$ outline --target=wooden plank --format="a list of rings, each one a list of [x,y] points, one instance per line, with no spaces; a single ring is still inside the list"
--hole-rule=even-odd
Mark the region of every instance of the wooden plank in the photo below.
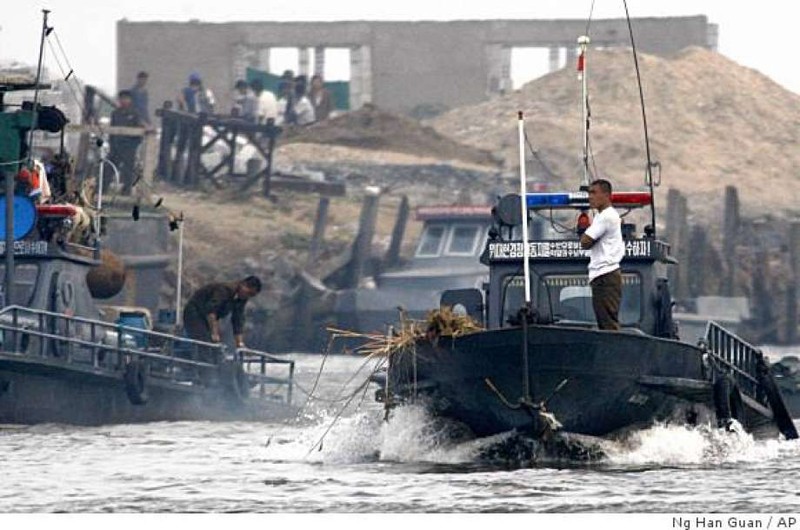
[[[321,182],[315,181],[291,179],[287,179],[283,177],[277,177],[273,176],[271,179],[271,189],[274,191],[294,191],[308,193],[316,193],[325,196],[333,197],[338,196],[344,196],[346,192],[344,183]]]

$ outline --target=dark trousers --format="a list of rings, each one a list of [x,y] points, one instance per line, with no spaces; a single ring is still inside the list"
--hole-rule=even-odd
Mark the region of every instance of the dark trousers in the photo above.
[[[125,145],[116,147],[110,151],[109,158],[115,165],[119,171],[122,188],[120,192],[123,195],[130,195],[135,178],[135,170],[137,150],[138,145]]]
[[[622,291],[621,271],[618,269],[593,279],[590,284],[592,291],[592,303],[599,329],[604,330],[620,330],[619,317],[619,313]]]
[[[192,339],[205,342],[211,342],[211,330],[206,317],[195,310],[191,306],[187,306],[184,311],[183,320],[183,326],[187,336]],[[192,348],[195,353],[194,358],[202,362],[215,363],[219,361],[217,350],[202,346],[197,345]]]

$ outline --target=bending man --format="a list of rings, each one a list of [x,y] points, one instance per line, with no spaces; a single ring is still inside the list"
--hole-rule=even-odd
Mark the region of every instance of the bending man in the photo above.
[[[202,287],[195,292],[184,307],[184,327],[188,336],[193,339],[209,342],[220,342],[221,338],[219,321],[230,314],[236,348],[244,347],[243,333],[244,321],[244,310],[247,300],[260,292],[261,288],[261,281],[256,276],[250,276],[240,281],[228,283],[213,283]]]
[[[608,180],[598,179],[591,183],[588,193],[590,207],[598,211],[589,227],[581,237],[581,247],[590,250],[590,260],[588,268],[588,276],[592,292],[592,302],[599,329],[604,330],[620,330],[619,311],[622,293],[622,282],[620,268],[620,262],[625,253],[625,249],[621,231],[621,218],[611,204],[612,185]]]

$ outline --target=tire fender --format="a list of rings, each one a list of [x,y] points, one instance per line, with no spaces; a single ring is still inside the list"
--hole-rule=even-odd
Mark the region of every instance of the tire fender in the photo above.
[[[131,404],[136,405],[142,405],[146,404],[148,400],[147,383],[147,377],[146,368],[142,362],[137,360],[133,360],[125,366],[124,381],[126,394]]]

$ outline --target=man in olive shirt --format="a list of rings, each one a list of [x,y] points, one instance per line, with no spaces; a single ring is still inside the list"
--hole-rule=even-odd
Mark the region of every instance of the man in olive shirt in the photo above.
[[[244,347],[243,333],[244,321],[244,310],[247,300],[260,292],[261,288],[261,281],[256,276],[250,276],[240,281],[227,283],[212,283],[200,288],[191,296],[184,309],[184,327],[188,336],[192,339],[216,343],[221,341],[219,321],[230,314],[236,347]]]

